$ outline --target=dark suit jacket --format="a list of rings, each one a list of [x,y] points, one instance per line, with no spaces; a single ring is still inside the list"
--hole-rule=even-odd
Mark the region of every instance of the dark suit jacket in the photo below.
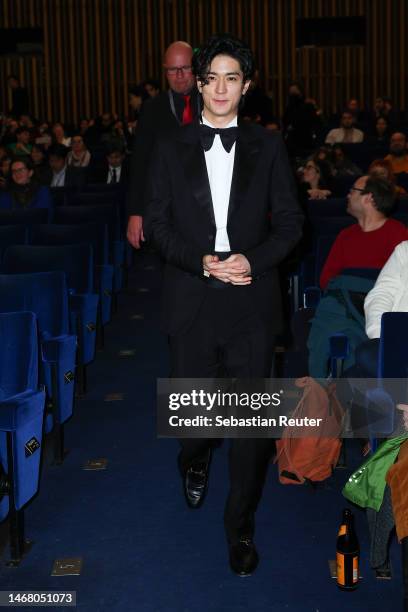
[[[181,333],[188,328],[196,315],[207,290],[203,274],[202,257],[214,252],[216,229],[212,201],[203,148],[200,143],[198,122],[179,129],[176,138],[160,140],[153,158],[149,186],[149,199],[145,220],[145,231],[166,260],[163,291],[163,327],[169,335]],[[282,319],[280,291],[277,267],[297,243],[301,235],[303,216],[298,203],[292,173],[288,163],[286,151],[280,136],[255,125],[244,124],[239,127],[229,205],[227,229],[232,252],[244,254],[250,261],[253,281],[247,288],[257,309],[274,333],[281,331]]]
[[[100,164],[96,164],[88,167],[87,176],[87,183],[107,183],[108,176],[109,170],[109,166],[107,162],[105,162]],[[127,160],[125,159],[122,165],[122,168],[119,183],[120,186],[124,187],[128,184],[129,178],[129,165]]]
[[[65,180],[64,187],[70,187],[80,189],[84,186],[86,177],[84,168],[79,168],[72,166],[67,166],[65,176]],[[50,186],[52,181],[53,175],[51,168],[48,168],[47,172],[44,172],[43,179],[44,184]]]
[[[167,91],[146,102],[143,106],[134,137],[130,171],[130,178],[128,196],[128,215],[139,215],[143,216],[146,204],[146,189],[150,163],[154,147],[159,137],[166,136],[173,137],[180,128],[180,123],[173,113],[170,104],[168,91]],[[197,98],[198,94],[196,90],[192,93],[192,104],[193,116],[197,115]]]

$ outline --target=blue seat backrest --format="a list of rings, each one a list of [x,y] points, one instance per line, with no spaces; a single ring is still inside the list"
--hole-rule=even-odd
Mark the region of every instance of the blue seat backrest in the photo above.
[[[68,297],[65,272],[43,272],[27,274],[0,274],[0,312],[29,310],[37,315],[39,329],[42,338],[64,335],[69,333],[69,320]]]
[[[60,225],[56,224],[38,225],[33,228],[31,234],[31,245],[53,245],[76,244],[87,243],[92,245],[94,257],[94,263],[101,265],[106,264],[108,259],[108,238],[107,225],[100,223],[90,223],[81,225]]]
[[[310,219],[313,216],[327,217],[328,216],[337,216],[335,217],[343,216],[347,214],[346,209],[347,205],[346,198],[328,198],[324,200],[307,200],[307,212]]]
[[[93,289],[93,260],[92,247],[87,244],[60,246],[15,246],[8,249],[5,254],[2,268],[4,273],[11,274],[56,271],[62,271],[66,274],[68,289],[76,293],[91,293]]]
[[[39,209],[16,210],[0,210],[0,225],[21,225],[21,224],[29,226],[40,223],[47,223],[49,219],[49,211],[45,208],[37,208]]]
[[[408,312],[389,312],[382,314],[379,359],[379,375],[383,378],[408,378]]]
[[[108,229],[110,245],[114,240],[118,240],[120,236],[120,223],[119,208],[112,204],[104,204],[102,205],[72,206],[65,206],[57,207],[54,212],[54,222],[57,224],[85,224],[99,222],[107,225]]]
[[[1,262],[5,251],[9,246],[25,244],[27,239],[27,231],[25,225],[13,225],[11,226],[0,226],[0,264]]]
[[[34,314],[30,312],[0,313],[0,400],[31,389],[37,389],[38,381],[38,345],[36,319]]]

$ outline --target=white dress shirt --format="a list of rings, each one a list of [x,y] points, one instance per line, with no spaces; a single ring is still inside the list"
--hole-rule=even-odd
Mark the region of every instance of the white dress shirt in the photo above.
[[[231,250],[227,231],[227,222],[231,185],[234,165],[235,147],[235,142],[229,153],[223,147],[219,134],[216,134],[211,149],[204,152],[211,193],[216,226],[215,252],[225,252]],[[225,128],[237,126],[237,116]],[[202,123],[210,127],[215,127],[202,116]]]
[[[115,168],[109,165],[107,182],[108,184],[112,183],[112,174],[114,169],[116,172],[116,183],[119,183],[120,181],[121,172],[122,166],[117,167]]]
[[[51,187],[60,187],[65,186],[65,180],[66,170],[67,166],[65,165],[61,171],[57,173],[53,173],[52,181],[51,183]]]

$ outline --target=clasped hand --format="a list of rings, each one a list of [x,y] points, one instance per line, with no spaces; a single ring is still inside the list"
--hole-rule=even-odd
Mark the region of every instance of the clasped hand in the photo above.
[[[223,282],[235,285],[248,285],[252,282],[251,271],[251,267],[249,262],[245,256],[241,254],[233,254],[223,261],[219,260],[218,256],[214,255],[207,255],[203,257],[203,268],[212,276]]]

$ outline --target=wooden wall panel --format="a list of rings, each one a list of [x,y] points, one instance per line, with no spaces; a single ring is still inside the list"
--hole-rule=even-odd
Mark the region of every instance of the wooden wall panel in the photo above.
[[[1,0],[0,27],[38,26],[44,30],[44,52],[42,56],[0,57],[0,80],[4,84],[7,73],[16,72],[29,90],[33,113],[38,117],[76,123],[82,115],[91,116],[109,110],[122,114],[127,114],[127,88],[148,77],[158,78],[165,85],[162,69],[163,52],[170,41],[184,38],[196,46],[213,32],[230,31],[247,40],[255,52],[259,65],[260,81],[273,96],[277,113],[281,113],[285,104],[287,88],[290,80],[299,80],[304,84],[307,94],[317,99],[327,112],[336,111],[351,96],[356,96],[370,104],[377,95],[391,95],[397,107],[406,108],[408,92],[407,54],[408,0]],[[309,48],[296,49],[296,18],[323,16],[367,15],[367,43],[365,47]],[[10,107],[10,92],[3,86],[0,90],[0,110]]]

